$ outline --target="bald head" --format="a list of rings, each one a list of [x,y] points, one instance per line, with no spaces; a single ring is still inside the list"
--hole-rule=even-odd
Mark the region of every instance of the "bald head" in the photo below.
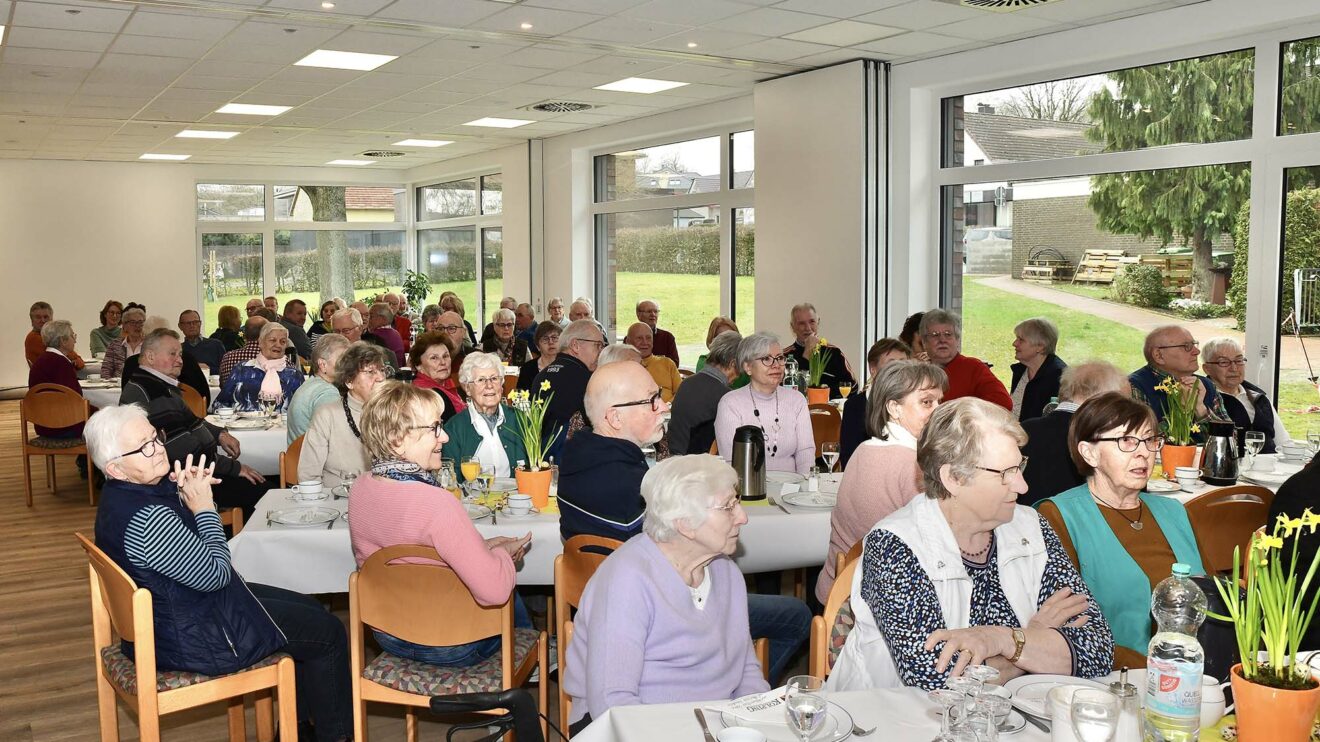
[[[1149,364],[1162,372],[1179,376],[1194,374],[1198,368],[1199,349],[1193,336],[1186,328],[1176,325],[1165,325],[1154,329],[1147,335],[1143,350],[1144,356]]]
[[[437,321],[440,330],[446,333],[454,344],[454,348],[461,348],[466,340],[468,340],[466,329],[463,318],[457,313],[453,311],[446,311],[440,315]]]
[[[654,405],[647,402],[659,391],[657,384],[646,369],[635,363],[615,363],[598,367],[591,377],[585,393],[584,406],[595,433],[602,436],[627,440],[640,447],[656,442],[663,434],[663,416],[668,406],[657,398]]]
[[[637,350],[644,360],[653,354],[653,328],[644,322],[638,322],[631,325],[625,338],[625,342]]]

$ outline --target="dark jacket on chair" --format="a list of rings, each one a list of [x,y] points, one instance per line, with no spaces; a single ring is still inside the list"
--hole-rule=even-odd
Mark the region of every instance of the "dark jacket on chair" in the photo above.
[[[211,402],[211,391],[206,374],[202,371],[199,363],[189,347],[184,345],[182,349],[182,357],[183,363],[180,375],[179,382],[196,390],[204,399],[209,409]],[[126,358],[121,376],[121,388],[126,386],[140,366],[140,354]],[[218,366],[212,373],[218,374]]]
[[[1059,395],[1061,375],[1067,366],[1057,355],[1049,354],[1034,377],[1028,382],[1024,391],[1019,417],[1021,421],[1041,417],[1044,406],[1050,402],[1051,398]],[[1012,379],[1009,389],[1010,394],[1026,371],[1026,365],[1019,363],[1015,363],[1011,365]]]
[[[81,395],[82,391],[73,362],[61,353],[43,351],[32,364],[29,370],[28,386],[32,387],[45,382],[66,387]],[[66,428],[51,428],[33,425],[37,436],[59,438],[78,438],[82,436],[84,424],[80,423]]]
[[[1021,451],[1030,461],[1023,474],[1029,490],[1018,498],[1018,504],[1029,506],[1082,484],[1086,481],[1077,471],[1068,450],[1068,432],[1073,412],[1056,410],[1048,415],[1022,421],[1022,426],[1028,436],[1028,441]]]
[[[1244,380],[1242,385],[1248,392],[1254,407],[1254,420],[1248,416],[1246,408],[1238,398],[1221,392],[1220,396],[1225,408],[1235,425],[1245,430],[1262,432],[1265,436],[1265,441],[1260,453],[1272,454],[1277,452],[1275,438],[1275,412],[1268,397],[1262,389]]]

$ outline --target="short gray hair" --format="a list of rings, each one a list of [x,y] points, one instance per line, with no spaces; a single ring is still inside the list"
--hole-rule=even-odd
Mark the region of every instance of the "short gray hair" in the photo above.
[[[1043,346],[1043,352],[1047,355],[1055,354],[1059,335],[1059,331],[1056,325],[1046,317],[1037,317],[1025,320],[1017,324],[1014,331],[1028,341]]]
[[[355,308],[349,307],[338,310],[332,314],[330,321],[333,325],[334,319],[350,318],[353,322],[355,326],[360,326],[364,323],[360,312]]]
[[[743,371],[746,365],[767,354],[772,345],[782,345],[777,335],[768,331],[759,331],[742,339],[738,346],[737,355],[738,368]]]
[[[656,542],[671,542],[678,534],[678,521],[684,521],[687,528],[696,529],[704,523],[717,497],[736,492],[737,474],[729,464],[719,457],[708,454],[669,457],[659,462],[646,473],[641,484],[641,494],[646,504],[643,531]]]
[[[1127,375],[1111,363],[1093,360],[1080,364],[1067,367],[1062,374],[1060,382],[1059,399],[1080,404],[1093,397],[1109,392],[1127,393],[1130,389]]]
[[[743,338],[737,331],[727,330],[717,335],[711,342],[709,346],[709,351],[706,357],[706,364],[721,368],[733,367],[737,363],[738,351]]]
[[[918,334],[924,336],[932,325],[947,325],[952,326],[955,337],[961,340],[962,326],[961,317],[956,313],[940,308],[936,308],[924,313],[918,327]]]
[[[1243,348],[1235,339],[1225,336],[1212,338],[1206,341],[1201,345],[1201,356],[1206,363],[1211,362],[1218,354],[1226,349],[1230,349],[1238,354],[1244,354]]]
[[[165,317],[158,315],[154,315],[147,317],[144,321],[143,332],[148,334],[158,329],[166,328],[170,327],[170,323]]]
[[[126,322],[130,320],[130,314],[134,317],[139,318],[145,321],[146,316],[145,311],[137,307],[133,307],[123,311],[121,315],[121,323]]]
[[[386,349],[365,341],[358,341],[349,345],[336,361],[334,373],[336,387],[340,390],[341,395],[347,395],[347,386],[361,371],[365,366],[378,365],[385,369],[390,367]]]
[[[901,403],[908,395],[927,388],[938,388],[947,393],[948,381],[946,372],[938,366],[931,363],[913,360],[898,360],[885,365],[879,372],[868,393],[866,422],[869,434],[883,440],[888,440],[887,425],[890,421],[887,405],[890,401]]]
[[[180,339],[180,334],[168,327],[155,329],[147,333],[141,344],[140,353],[144,355],[149,352],[154,352],[161,342],[166,338]]]
[[[136,404],[122,404],[103,408],[91,415],[84,427],[83,434],[90,458],[95,466],[103,471],[110,460],[122,454],[120,439],[121,432],[132,419],[148,420],[148,415],[144,408]]]
[[[313,350],[311,358],[311,367],[313,375],[319,371],[319,362],[324,361],[331,364],[331,374],[334,370],[334,363],[340,354],[352,344],[346,337],[337,333],[327,333],[319,337]]]
[[[642,358],[640,352],[630,345],[621,343],[610,345],[602,349],[597,361],[597,368],[608,364],[628,361],[642,363]]]
[[[58,348],[64,340],[73,336],[74,332],[71,322],[66,320],[52,320],[44,325],[40,333],[41,338],[45,347],[50,348]]]
[[[512,322],[516,319],[515,313],[511,310],[506,308],[500,308],[493,312],[491,322],[494,323],[500,321],[501,319]]]
[[[470,384],[474,381],[481,370],[489,370],[502,375],[502,365],[499,355],[492,353],[474,351],[465,355],[458,371],[458,381],[462,384]]]
[[[369,309],[370,316],[381,316],[392,322],[395,316],[393,311],[387,302],[375,302]]]
[[[437,318],[445,312],[437,304],[430,304],[424,308],[421,314],[421,321],[424,326],[426,322],[432,319]]]
[[[578,340],[603,340],[603,334],[594,320],[587,318],[571,322],[560,334],[559,351],[564,352],[568,351],[573,341]]]
[[[952,478],[963,483],[978,471],[977,467],[984,450],[984,444],[992,433],[998,432],[1010,436],[1018,447],[1025,445],[1028,437],[1019,423],[1003,407],[972,397],[964,397],[939,406],[931,416],[919,440],[917,450],[917,462],[923,476],[926,495],[932,499],[941,500],[951,496],[941,477],[941,468],[948,464]]]
[[[261,329],[258,336],[258,340],[263,340],[268,335],[274,332],[283,332],[288,337],[289,333],[288,328],[278,322],[267,322]]]

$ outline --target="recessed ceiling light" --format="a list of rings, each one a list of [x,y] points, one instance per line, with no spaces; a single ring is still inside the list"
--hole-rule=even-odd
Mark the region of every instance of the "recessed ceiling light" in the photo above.
[[[145,160],[178,161],[188,160],[191,155],[177,154],[144,153],[138,159]]]
[[[530,23],[525,22],[520,24],[520,28],[524,30],[531,30],[534,26]]]
[[[230,103],[217,110],[216,113],[227,114],[253,115],[266,116],[277,116],[292,109],[289,106]]]
[[[185,129],[176,134],[175,137],[186,138],[213,139],[229,139],[236,136],[241,132],[233,131],[199,130]]]
[[[514,128],[533,123],[535,121],[526,120],[510,119],[494,117],[487,117],[462,124],[466,126],[490,127],[495,128]]]
[[[6,27],[4,25],[0,25],[0,43],[3,43],[5,32]]]
[[[688,42],[687,44],[687,48],[697,48],[698,44],[695,42]]]
[[[398,56],[318,49],[297,62],[294,66],[304,66],[364,71],[371,71],[397,58]]]
[[[324,9],[331,9],[335,8],[335,3],[331,2],[322,2],[320,6]]]
[[[348,166],[361,166],[373,164],[374,163],[370,160],[338,159],[326,162],[327,165]]]
[[[442,140],[412,139],[407,139],[393,143],[393,146],[408,147],[422,147],[433,148],[448,145],[453,143],[452,141]]]
[[[622,92],[650,94],[688,85],[688,83],[645,78],[633,77],[595,87],[595,89]]]

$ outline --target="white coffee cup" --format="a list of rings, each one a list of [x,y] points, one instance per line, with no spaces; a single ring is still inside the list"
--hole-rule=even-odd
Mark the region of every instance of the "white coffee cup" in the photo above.
[[[1283,458],[1290,459],[1302,459],[1307,458],[1310,454],[1310,450],[1308,446],[1295,443],[1290,443],[1279,446],[1279,453]]]
[[[221,419],[225,419],[227,420],[234,417],[236,413],[235,409],[232,407],[216,407],[215,412]]]
[[[513,493],[508,496],[507,506],[511,514],[522,515],[529,513],[532,507],[532,499],[530,495],[519,493]]]
[[[88,381],[100,381],[101,377],[100,373],[90,373],[86,376]]]
[[[735,726],[731,726],[720,730],[716,735],[717,742],[765,742],[767,738],[764,734],[757,730],[749,727]]]
[[[1202,701],[1200,716],[1202,730],[1212,727],[1220,721],[1226,714],[1226,701],[1224,689],[1229,686],[1230,682],[1221,683],[1212,677],[1203,676],[1201,693]]]
[[[1200,482],[1200,470],[1190,467],[1175,467],[1175,477],[1181,486],[1186,488],[1198,486]]]
[[[310,480],[308,481],[300,482],[291,487],[296,499],[303,500],[318,500],[326,498],[323,487],[321,480]]]

